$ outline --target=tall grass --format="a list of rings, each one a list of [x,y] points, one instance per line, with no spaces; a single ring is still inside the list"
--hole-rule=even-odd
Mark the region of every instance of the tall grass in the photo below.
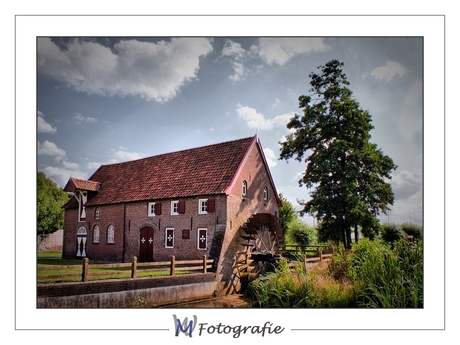
[[[357,255],[355,260],[359,262],[356,272],[357,276],[357,282],[360,286],[359,300],[357,304],[371,308],[419,308],[423,307],[423,250],[419,241],[412,245],[403,239],[394,244],[393,248],[386,244],[380,243],[375,243],[367,246],[371,255],[367,256],[366,260],[361,260]]]
[[[249,284],[247,293],[255,302],[254,307],[281,308],[321,308],[328,307],[334,308],[354,307],[355,293],[353,286],[339,282],[318,270],[307,271],[305,266],[302,262],[294,268],[290,269],[286,260],[281,260],[278,268],[272,273],[264,277],[255,280]]]
[[[363,239],[354,245],[351,251],[338,250],[331,263],[313,270],[307,270],[302,263],[291,269],[286,260],[281,260],[278,268],[271,274],[255,280],[249,284],[247,294],[254,300],[256,307],[307,308],[423,308],[423,251],[421,242],[409,243],[405,239],[390,244],[380,240],[373,240]]]

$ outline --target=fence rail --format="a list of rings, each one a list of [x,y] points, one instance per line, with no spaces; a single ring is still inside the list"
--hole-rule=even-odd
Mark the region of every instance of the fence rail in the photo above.
[[[59,273],[54,273],[46,275],[38,275],[38,282],[51,279],[74,278],[81,277],[81,282],[87,282],[90,277],[110,275],[110,276],[125,275],[130,272],[130,277],[134,279],[138,277],[139,273],[143,273],[164,271],[169,272],[171,276],[175,275],[177,271],[199,271],[203,273],[207,273],[208,269],[212,268],[214,259],[208,259],[204,255],[202,259],[194,260],[186,260],[176,261],[175,256],[172,256],[170,261],[156,262],[138,262],[137,257],[133,257],[132,262],[128,263],[96,264],[90,264],[88,258],[84,258],[82,265],[56,265],[38,266],[37,271],[43,271],[80,270],[81,273],[69,273],[65,274]],[[107,271],[90,272],[95,269],[106,269]]]
[[[325,245],[311,245],[307,246],[295,245],[286,244],[282,249],[285,253],[286,252],[294,254],[312,254],[312,256],[319,256],[320,253],[324,254],[322,255],[329,254],[334,254],[334,250],[332,247]]]
[[[311,267],[315,267],[312,264],[318,263],[331,260],[331,259],[333,255],[332,253],[328,253],[324,254],[320,251],[318,255],[319,256],[311,257],[307,257],[305,254],[302,259],[303,260],[297,261],[291,261],[289,264],[290,267],[293,268],[298,265],[302,263],[304,264],[305,268]]]

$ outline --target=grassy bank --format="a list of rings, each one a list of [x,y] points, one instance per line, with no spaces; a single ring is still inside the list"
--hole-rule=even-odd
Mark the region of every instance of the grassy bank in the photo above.
[[[363,239],[353,246],[351,251],[338,250],[331,263],[321,265],[312,270],[307,270],[303,264],[298,265],[294,269],[290,269],[286,261],[282,261],[276,271],[266,276],[255,280],[249,285],[247,295],[256,301],[254,306],[272,308],[280,307],[320,308],[423,308],[423,254],[422,243],[418,241],[412,244],[402,239],[392,244],[377,240],[373,241]]]

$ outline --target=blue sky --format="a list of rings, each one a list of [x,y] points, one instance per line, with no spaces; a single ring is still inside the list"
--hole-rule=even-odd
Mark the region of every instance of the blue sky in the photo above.
[[[422,98],[423,40],[419,37],[354,38],[320,37],[112,37],[39,37],[37,53],[37,150],[37,167],[62,188],[70,177],[88,178],[101,165],[146,157],[158,154],[241,138],[258,134],[278,190],[299,209],[296,199],[309,200],[309,191],[297,183],[305,168],[305,163],[279,161],[279,143],[288,132],[285,125],[295,113],[299,113],[298,96],[309,93],[309,73],[318,71],[317,67],[333,59],[343,62],[353,95],[364,109],[370,112],[373,122],[372,141],[398,164],[391,181],[395,195],[395,203],[389,215],[381,217],[382,221],[422,223]],[[306,216],[305,221],[313,225],[313,220]]]

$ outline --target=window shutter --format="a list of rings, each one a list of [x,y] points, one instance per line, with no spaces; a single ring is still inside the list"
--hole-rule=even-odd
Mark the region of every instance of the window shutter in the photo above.
[[[173,248],[174,244],[174,229],[166,229],[166,247],[169,248]]]
[[[154,207],[154,211],[155,215],[161,215],[162,205],[161,203],[155,203]]]
[[[207,202],[207,212],[210,213],[215,212],[215,199],[208,199]]]
[[[185,201],[182,200],[178,202],[178,213],[180,214],[184,214],[185,212]]]
[[[198,229],[198,249],[204,250],[207,249],[207,229]]]

